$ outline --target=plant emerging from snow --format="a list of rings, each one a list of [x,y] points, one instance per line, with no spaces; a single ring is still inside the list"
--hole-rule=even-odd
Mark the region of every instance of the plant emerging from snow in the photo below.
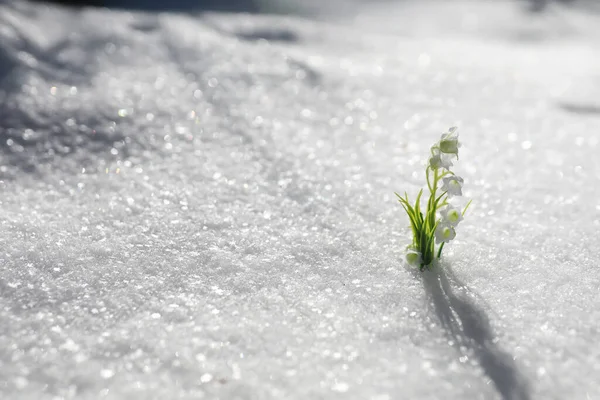
[[[429,197],[424,214],[421,210],[421,200],[424,189],[420,190],[413,206],[409,201],[408,195],[401,196],[395,193],[404,209],[408,215],[413,234],[412,244],[407,247],[406,260],[410,265],[418,266],[422,269],[432,263],[436,256],[440,258],[445,244],[455,238],[457,225],[462,221],[465,213],[471,202],[470,200],[462,211],[450,204],[449,199],[458,196],[462,196],[463,179],[450,170],[453,164],[454,159],[458,160],[458,150],[460,146],[456,127],[451,127],[447,133],[442,134],[441,139],[431,147],[429,160],[426,169],[426,178]],[[439,245],[436,252],[436,244]]]

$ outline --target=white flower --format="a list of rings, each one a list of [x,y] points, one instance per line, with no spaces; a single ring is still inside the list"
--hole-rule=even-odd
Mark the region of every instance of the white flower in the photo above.
[[[454,175],[448,177],[442,178],[443,182],[441,190],[448,193],[448,195],[453,196],[462,196],[462,188],[463,180],[461,177]]]
[[[422,256],[420,252],[411,247],[408,247],[407,250],[405,257],[408,264],[411,265],[416,266],[420,266],[420,265],[422,261]]]
[[[438,225],[435,232],[436,240],[437,243],[446,242],[448,242],[454,239],[456,235],[454,228],[450,225],[442,223]]]
[[[457,226],[459,222],[463,220],[462,212],[456,208],[450,205],[444,207],[440,212],[443,223],[453,226]]]
[[[433,148],[433,155],[429,159],[429,165],[431,169],[435,169],[442,168],[449,169],[453,164],[449,157],[445,154],[440,153],[439,148]]]
[[[451,154],[458,156],[458,149],[460,145],[458,141],[458,135],[456,127],[451,127],[448,132],[449,133],[442,134],[439,144],[439,148],[442,153]]]

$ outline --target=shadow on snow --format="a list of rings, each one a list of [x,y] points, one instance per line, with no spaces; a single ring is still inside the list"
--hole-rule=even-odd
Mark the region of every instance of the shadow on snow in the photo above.
[[[464,347],[475,356],[488,378],[492,381],[504,400],[530,400],[529,385],[519,370],[511,355],[504,351],[495,343],[493,331],[485,311],[476,305],[468,296],[468,289],[447,267],[423,271],[423,282],[431,305],[445,332],[454,343],[457,348]]]

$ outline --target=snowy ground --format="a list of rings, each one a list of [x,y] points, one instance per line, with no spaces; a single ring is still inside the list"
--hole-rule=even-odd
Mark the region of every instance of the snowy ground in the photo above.
[[[5,1],[0,10],[0,399],[199,399],[600,399],[600,255],[594,241],[600,228],[600,40],[600,18],[584,9],[553,7],[538,16],[525,15],[521,3],[388,3],[338,19],[232,14],[160,14],[92,9],[74,10]],[[450,125],[459,125],[464,145],[459,166],[474,206],[445,255],[442,268],[422,274],[402,264],[403,246],[409,242],[408,223],[392,191],[416,192],[423,181],[422,163],[430,145]]]

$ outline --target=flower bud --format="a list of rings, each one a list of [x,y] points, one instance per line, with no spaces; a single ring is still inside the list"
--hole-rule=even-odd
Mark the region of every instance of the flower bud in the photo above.
[[[462,196],[462,188],[463,180],[460,176],[453,175],[452,176],[443,178],[443,182],[441,190],[447,192],[451,196]]]
[[[442,219],[443,222],[448,224],[452,226],[456,226],[463,218],[462,213],[457,209],[449,205],[448,206],[441,210],[440,212]]]
[[[443,154],[441,154],[438,152],[432,155],[429,159],[429,167],[434,170],[439,168],[443,168],[448,169],[453,165],[450,159]]]
[[[406,258],[407,264],[416,266],[421,264],[422,260],[422,258],[421,253],[417,251],[412,248],[408,248],[405,256]]]
[[[439,144],[439,148],[442,153],[449,154],[453,154],[458,156],[458,149],[460,145],[458,141],[458,135],[456,127],[450,128],[448,133],[442,134]]]
[[[454,239],[456,235],[456,233],[453,227],[449,225],[443,224],[437,226],[435,233],[437,243],[445,242],[446,243]]]

